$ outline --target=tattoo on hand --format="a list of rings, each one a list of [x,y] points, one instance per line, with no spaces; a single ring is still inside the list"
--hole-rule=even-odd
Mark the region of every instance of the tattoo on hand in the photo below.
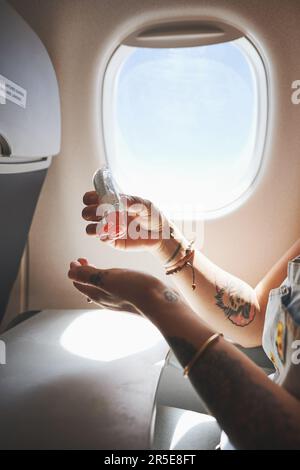
[[[98,273],[90,275],[89,282],[90,280],[90,284],[92,284],[98,287],[103,287],[104,284],[103,279],[103,274],[99,272]]]
[[[164,290],[164,296],[167,301],[173,303],[178,301],[179,297],[175,292],[170,290],[166,290],[165,292]]]
[[[234,324],[238,326],[244,327],[251,323],[254,319],[256,314],[256,309],[251,303],[246,301],[236,294],[232,289],[228,288],[220,288],[216,285],[216,292],[215,296],[216,304],[224,312],[226,317]],[[227,300],[224,300],[226,296]]]

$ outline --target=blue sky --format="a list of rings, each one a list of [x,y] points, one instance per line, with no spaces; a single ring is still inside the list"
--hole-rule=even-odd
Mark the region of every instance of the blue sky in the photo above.
[[[115,115],[115,139],[117,162],[117,179],[123,190],[150,198],[161,204],[168,204],[178,199],[178,187],[182,191],[185,204],[198,199],[206,207],[222,204],[230,187],[238,186],[247,173],[252,151],[253,133],[256,117],[256,89],[251,66],[241,49],[233,42],[199,47],[171,49],[130,48],[131,52],[121,69],[117,81],[114,107]]]

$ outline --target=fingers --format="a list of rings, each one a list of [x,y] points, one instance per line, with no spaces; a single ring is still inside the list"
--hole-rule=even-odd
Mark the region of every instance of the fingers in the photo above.
[[[101,241],[105,241],[108,239],[109,235],[109,234],[107,231],[107,226],[98,226],[97,222],[92,224],[88,224],[86,227],[86,233],[91,236],[96,236],[96,235],[100,237]]]
[[[122,291],[122,297],[124,294],[124,288],[122,280],[122,276],[126,276],[125,270],[113,269],[98,269],[90,265],[78,266],[76,262],[70,265],[70,269],[68,273],[68,277],[77,284],[86,285],[95,288],[99,291],[97,299],[103,304],[108,304],[112,295],[115,299]],[[94,294],[91,298],[96,299],[95,295],[97,291],[93,290]],[[93,292],[87,290],[88,295]],[[128,292],[125,288],[126,296]]]
[[[137,239],[130,240],[131,237],[126,233],[126,236],[116,237],[118,239],[114,239],[114,231],[109,229],[109,224],[102,223],[103,219],[101,210],[105,211],[96,191],[89,191],[83,196],[83,201],[86,205],[82,211],[82,216],[88,223],[86,227],[86,233],[90,236],[98,236],[100,240],[118,249],[127,249],[130,245],[135,243]],[[144,224],[148,224],[151,213],[160,215],[158,210],[147,200],[137,196],[121,194],[121,198],[127,212],[125,222],[128,228],[131,222],[138,222],[137,217],[141,217]],[[141,229],[148,231],[150,227],[141,225]],[[157,226],[160,226],[160,219],[158,218]],[[140,231],[135,229],[134,233]]]
[[[97,222],[101,221],[102,217],[101,208],[101,201],[95,191],[86,192],[83,198],[83,201],[86,206],[82,211],[82,217],[87,221],[92,221]],[[134,216],[139,215],[148,215],[151,210],[151,202],[147,200],[140,197],[128,195],[121,194],[121,198],[123,203],[127,210],[128,215]],[[95,234],[95,227],[90,227],[87,231],[87,233],[92,235]]]
[[[90,264],[88,260],[85,258],[79,258],[75,261],[72,261],[70,264],[70,269],[75,269],[77,267],[84,266],[88,266],[95,267],[94,265]]]
[[[124,302],[119,305],[114,305],[111,301],[111,299],[109,295],[97,288],[89,285],[73,282],[74,287],[85,296],[86,296],[88,300],[97,303],[100,307],[104,308],[108,308],[111,310],[115,310],[120,311],[120,309],[137,314],[139,311],[133,305],[128,302]]]
[[[99,222],[102,218],[100,208],[101,202],[98,197],[97,193],[93,192],[89,192],[84,195],[83,200],[86,206],[82,211],[82,216],[84,220],[90,221],[94,221]],[[122,200],[123,204],[127,207],[128,214],[132,215],[136,215],[144,213],[147,214],[149,209],[150,202],[143,199],[135,196],[121,195]]]
[[[135,204],[140,204],[147,205],[152,204],[147,200],[137,196],[128,195],[124,194],[119,195],[121,196],[123,203],[126,203],[128,207],[129,207]],[[93,205],[99,205],[100,201],[99,202],[99,197],[96,191],[89,191],[84,194],[83,198],[83,202],[86,206]]]
[[[95,192],[97,191],[89,191],[85,193],[83,197],[83,203],[86,205],[97,204],[95,205],[99,204],[99,198],[97,193]]]
[[[111,301],[111,296],[102,290],[98,288],[86,284],[76,283],[78,282],[73,282],[74,287],[86,297],[89,302],[94,302],[100,306],[100,307],[104,308],[106,307],[110,309],[119,309],[118,307],[114,305]]]
[[[79,260],[75,261],[72,261],[70,264],[70,269],[72,269],[78,266],[81,266],[81,262],[80,264]]]
[[[93,223],[86,226],[86,233],[91,236],[99,236],[100,240],[110,245],[115,246],[119,248],[126,248],[127,239],[128,237],[126,232],[121,236],[116,239],[112,238],[109,233],[108,227],[105,227],[105,225],[101,226],[101,224]],[[126,219],[126,223],[128,227],[135,219],[135,216],[130,216],[128,215]]]
[[[97,210],[99,206],[96,204],[91,204],[87,206],[82,210],[82,216],[85,220],[90,221],[99,221],[102,219],[101,215],[97,215]]]
[[[96,224],[91,224],[87,225],[86,229],[86,233],[91,236],[98,236],[100,240],[108,244],[113,245],[114,245],[115,241],[115,240],[109,237],[109,232],[108,234],[105,230],[105,227],[100,228],[99,229],[98,224],[94,223]]]
[[[90,266],[95,267],[94,265],[89,263],[89,261],[85,258],[78,258],[77,261],[81,264],[79,265],[86,266]]]
[[[108,270],[99,270],[92,266],[88,265],[81,265],[76,262],[72,262],[70,265],[70,269],[68,273],[69,278],[77,283],[86,284],[97,288],[104,289],[106,283],[106,279],[108,275]]]
[[[94,301],[95,302],[99,302],[101,292],[99,288],[86,284],[82,284],[78,282],[73,282],[73,284],[76,288],[78,290],[88,298],[86,299],[90,302]],[[85,258],[79,258],[75,261],[72,261],[70,264],[69,278],[75,274],[70,274],[75,272],[76,268],[84,266],[86,267],[89,266],[94,268],[94,266],[89,264],[88,260]],[[105,293],[102,290],[103,294]]]
[[[97,233],[97,225],[99,224],[93,223],[95,224],[90,224],[86,226],[86,233],[91,236],[95,236]]]
[[[134,204],[140,204],[140,203],[148,205],[151,202],[138,196],[129,195],[125,194],[120,194],[123,203],[125,203],[129,206],[133,205]],[[96,191],[89,191],[84,194],[83,199],[83,203],[86,205],[90,205],[94,204],[99,205],[100,201],[99,197]]]
[[[98,288],[88,285],[75,282],[73,282],[74,287],[84,295],[90,299],[95,302],[98,302],[100,297],[99,294],[100,292]]]

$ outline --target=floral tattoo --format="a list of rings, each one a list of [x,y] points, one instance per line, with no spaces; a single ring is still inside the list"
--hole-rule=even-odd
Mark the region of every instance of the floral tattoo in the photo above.
[[[222,309],[225,315],[231,322],[237,326],[243,327],[248,325],[253,321],[255,317],[256,311],[255,307],[250,302],[246,301],[238,295],[232,290],[216,286],[216,292],[215,296],[216,304],[220,309]]]

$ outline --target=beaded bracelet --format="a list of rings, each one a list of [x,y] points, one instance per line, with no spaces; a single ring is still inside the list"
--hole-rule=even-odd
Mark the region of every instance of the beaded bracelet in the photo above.
[[[195,280],[195,272],[193,264],[194,258],[195,250],[191,250],[190,248],[187,248],[185,252],[186,253],[184,257],[180,260],[177,262],[175,266],[170,268],[166,271],[166,275],[169,275],[174,274],[181,271],[185,266],[187,266],[191,267],[192,271],[192,288],[194,291],[196,287]]]
[[[178,241],[178,245],[171,256],[165,264],[164,266],[166,270],[166,275],[174,274],[182,270],[186,266],[191,267],[192,271],[192,288],[194,291],[196,287],[195,280],[195,273],[193,264],[194,258],[195,250],[192,250],[192,246],[195,240],[191,240],[186,248],[184,257],[180,259],[170,266],[168,266],[171,261],[175,258],[180,251],[181,248],[183,248],[182,241]],[[175,240],[174,228],[170,224],[170,238]]]

